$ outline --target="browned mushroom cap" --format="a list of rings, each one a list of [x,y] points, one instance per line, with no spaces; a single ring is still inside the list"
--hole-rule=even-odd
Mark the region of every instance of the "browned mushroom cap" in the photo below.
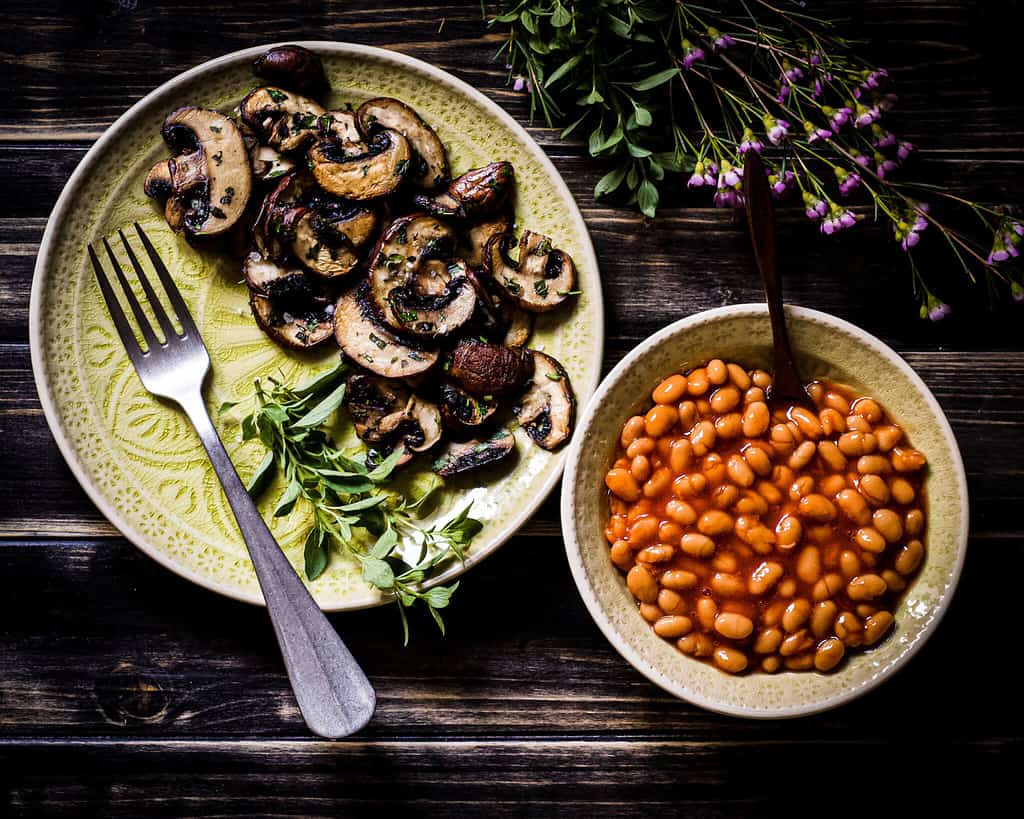
[[[488,243],[485,258],[485,267],[505,296],[526,310],[537,313],[552,310],[572,295],[576,279],[575,270],[571,257],[562,251],[553,248],[549,237],[525,230],[520,241],[518,262],[511,260],[508,255],[508,250],[515,238],[510,234],[504,234],[493,237]]]
[[[294,227],[294,238],[291,244],[292,253],[307,268],[318,275],[329,278],[340,277],[350,272],[360,263],[364,249],[370,244],[379,220],[376,213],[369,208],[355,207],[334,216],[311,209],[303,213],[296,221]]]
[[[165,140],[179,154],[151,168],[143,188],[146,194],[158,198],[166,197],[165,214],[171,227],[198,236],[221,234],[231,229],[245,211],[251,193],[252,181],[248,152],[243,137],[232,119],[216,111],[189,106],[172,112],[165,120],[162,133]]]
[[[334,306],[329,298],[299,269],[277,268],[272,262],[251,257],[246,258],[245,271],[250,290],[250,306],[259,326],[273,339],[286,346],[297,349],[306,349],[324,342],[332,335]]]
[[[447,477],[477,469],[497,462],[511,455],[515,448],[515,438],[505,429],[501,427],[484,440],[475,439],[463,442],[452,441],[446,444],[435,461],[432,468],[435,473]]]
[[[401,185],[408,170],[411,155],[408,141],[396,131],[382,130],[375,135],[367,145],[347,146],[338,141],[326,140],[317,143],[310,151],[308,157],[316,180],[324,190],[342,198],[360,201],[382,197],[392,193]]]
[[[381,322],[368,298],[368,284],[364,281],[343,295],[338,301],[335,313],[335,334],[338,345],[348,357],[366,369],[388,378],[398,378],[415,376],[428,370],[436,364],[440,354],[436,348],[416,345],[399,339]]]
[[[474,429],[484,425],[492,419],[498,408],[497,401],[477,399],[455,384],[446,381],[440,387],[440,404],[443,417],[448,427],[455,430]]]
[[[241,118],[259,137],[262,142],[283,153],[293,152],[303,148],[316,138],[318,119],[326,112],[318,103],[306,97],[273,86],[256,88],[244,97],[239,108]]]
[[[411,182],[421,188],[434,188],[444,183],[449,178],[448,164],[444,146],[431,127],[425,123],[411,107],[393,98],[376,98],[363,103],[355,113],[359,128],[365,137],[369,137],[382,128],[399,132],[408,140],[415,154],[409,177]]]
[[[466,229],[461,246],[462,256],[471,267],[480,267],[484,265],[487,244],[492,237],[501,234],[511,232],[513,225],[513,219],[508,213],[502,214],[476,222]]]
[[[434,195],[420,194],[415,199],[417,205],[433,215],[461,219],[473,219],[496,213],[504,207],[514,186],[514,169],[510,162],[496,162],[480,168],[471,170],[452,181],[445,192]]]
[[[256,75],[271,84],[316,97],[326,93],[329,87],[320,58],[315,54],[302,46],[294,45],[285,45],[273,48],[256,58],[253,64],[253,70]]]
[[[471,395],[485,398],[510,394],[519,388],[532,374],[533,360],[528,350],[487,343],[474,339],[461,339],[452,352],[448,372],[450,378]]]
[[[531,350],[534,365],[533,376],[525,392],[514,409],[520,423],[537,445],[548,450],[555,449],[568,439],[572,431],[575,414],[575,398],[568,375],[559,362],[552,357],[535,350]]]

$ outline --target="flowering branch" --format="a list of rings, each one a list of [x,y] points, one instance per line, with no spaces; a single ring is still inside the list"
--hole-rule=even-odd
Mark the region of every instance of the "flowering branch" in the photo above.
[[[924,234],[936,233],[971,283],[983,279],[1024,302],[1021,269],[1015,264],[1024,235],[1024,225],[1011,208],[971,201],[929,186],[893,179],[917,148],[889,131],[882,120],[898,100],[888,89],[888,72],[868,65],[828,21],[813,17],[791,0],[723,0],[707,5],[677,0],[594,0],[586,4],[562,0],[520,0],[507,3],[489,23],[507,27],[503,48],[513,89],[530,94],[531,119],[539,114],[549,124],[569,121],[562,135],[586,132],[589,154],[613,160],[614,166],[594,187],[598,198],[620,191],[648,217],[654,217],[661,195],[683,173],[687,189],[711,189],[716,207],[741,207],[743,155],[750,150],[761,154],[775,196],[798,195],[808,216],[826,236],[845,231],[864,219],[866,208],[854,209],[854,196],[871,205],[875,221],[886,222],[907,261],[923,317],[939,320],[951,310],[927,284],[915,251]],[[939,220],[931,203],[939,201],[949,208],[972,212],[981,227],[971,236]]]

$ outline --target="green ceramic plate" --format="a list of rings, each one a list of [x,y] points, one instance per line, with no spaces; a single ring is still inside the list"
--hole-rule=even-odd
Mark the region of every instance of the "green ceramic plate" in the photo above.
[[[170,405],[160,403],[143,389],[117,338],[85,255],[85,245],[138,220],[158,245],[196,319],[214,362],[206,393],[208,408],[245,395],[256,377],[281,370],[286,379],[303,380],[337,361],[338,351],[333,344],[321,354],[301,356],[284,352],[260,332],[250,315],[238,265],[209,252],[198,252],[169,230],[152,202],[143,196],[142,183],[148,167],[168,153],[159,134],[164,115],[183,104],[230,109],[256,84],[250,62],[269,45],[229,54],[188,71],[155,90],[124,114],[90,150],[67,184],[48,223],[35,271],[31,304],[31,348],[37,387],[53,434],[75,476],[108,519],[147,554],[190,580],[229,596],[254,603],[262,602],[255,575],[217,480],[185,416]],[[551,236],[576,259],[583,293],[572,307],[541,317],[530,345],[556,356],[568,370],[581,404],[592,394],[599,376],[603,339],[603,311],[597,262],[582,217],[555,168],[521,126],[486,97],[452,76],[415,59],[376,48],[327,42],[303,43],[321,56],[333,88],[332,107],[386,94],[410,103],[437,131],[447,147],[455,174],[501,158],[515,164],[517,183],[517,222]],[[466,561],[467,568],[495,550],[533,513],[560,477],[565,453],[544,453],[519,430],[515,465],[448,486],[442,504],[442,518],[473,499],[473,515],[486,522]],[[339,611],[383,603],[352,563],[335,554],[328,571],[310,586],[322,608]],[[247,476],[263,455],[258,445],[240,443],[236,419],[213,415],[240,474]],[[305,514],[300,510],[273,522],[272,529],[294,565],[301,566]],[[448,581],[466,568],[459,564],[440,579]],[[275,494],[272,490],[263,510],[269,512]]]
[[[861,329],[829,315],[804,308],[787,308],[787,322],[801,374],[808,379],[826,377],[877,398],[930,461],[926,480],[928,507],[925,560],[895,614],[895,627],[887,639],[869,651],[856,651],[833,673],[784,672],[773,675],[757,673],[734,677],[682,654],[671,643],[656,636],[641,616],[620,572],[612,565],[603,532],[609,514],[603,477],[613,459],[615,443],[626,419],[651,406],[651,391],[668,373],[684,371],[716,357],[771,369],[771,331],[764,303],[717,308],[682,319],[648,338],[626,356],[604,380],[582,416],[569,454],[563,486],[561,511],[567,554],[579,591],[599,627],[624,658],[655,683],[674,694],[709,709],[738,716],[772,718],[805,715],[834,707],[870,690],[909,660],[936,628],[955,590],[967,547],[968,501],[965,473],[957,444],[946,418],[927,386],[894,351]]]

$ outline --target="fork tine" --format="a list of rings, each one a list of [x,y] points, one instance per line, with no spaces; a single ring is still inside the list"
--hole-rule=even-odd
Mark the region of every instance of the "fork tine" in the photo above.
[[[160,279],[187,337],[190,333],[200,339],[200,334],[184,301],[170,274],[156,250],[139,224],[135,221],[134,226]]]
[[[149,349],[159,346],[159,342],[153,330],[148,318],[143,311],[129,283],[119,262],[105,236],[102,241],[107,254],[119,280],[123,291]]]
[[[133,365],[138,366],[143,354],[129,323],[116,297],[105,272],[92,246],[87,244],[87,250],[93,266],[96,278],[108,308],[112,320]]]
[[[177,332],[168,317],[162,304],[153,289],[142,267],[128,242],[123,230],[118,229],[118,233],[131,263],[142,286],[148,300],[159,323],[165,334],[165,338],[169,340],[173,337],[177,336]]]

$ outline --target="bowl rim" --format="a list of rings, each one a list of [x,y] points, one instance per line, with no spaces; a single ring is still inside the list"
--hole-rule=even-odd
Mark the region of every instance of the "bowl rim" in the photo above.
[[[526,129],[496,102],[464,80],[428,62],[390,49],[349,42],[298,39],[272,42],[231,51],[198,64],[172,76],[129,106],[109,125],[81,159],[66,182],[48,218],[34,266],[29,305],[29,345],[34,381],[47,424],[64,460],[79,485],[108,522],[148,557],[190,582],[228,598],[258,606],[266,606],[261,589],[251,593],[205,576],[149,543],[148,538],[124,519],[117,507],[103,496],[79,459],[78,452],[64,433],[60,414],[51,395],[49,369],[43,353],[42,315],[43,281],[51,262],[56,233],[72,200],[104,152],[133,118],[194,80],[255,57],[272,48],[284,45],[299,45],[316,53],[373,59],[420,74],[467,97],[514,134],[550,180],[557,193],[569,204],[571,221],[578,229],[583,249],[583,263],[593,271],[594,285],[588,295],[593,301],[594,343],[587,356],[594,376],[574,385],[578,396],[591,396],[599,380],[605,342],[603,293],[596,252],[580,207],[555,165]],[[563,472],[568,449],[554,455],[539,491],[523,502],[485,546],[469,554],[466,559],[421,585],[424,589],[451,581],[488,557],[513,537],[551,494]],[[326,612],[354,611],[387,605],[394,599],[388,595],[362,597],[345,603],[317,603]]]
[[[960,524],[956,557],[947,581],[929,619],[911,643],[887,666],[862,683],[806,704],[756,709],[723,701],[691,690],[685,685],[665,675],[643,656],[628,645],[609,618],[588,581],[573,515],[574,501],[579,483],[578,466],[583,444],[598,412],[608,394],[628,370],[655,346],[693,326],[742,315],[768,316],[767,304],[745,303],[704,310],[671,323],[637,344],[604,378],[583,411],[567,456],[560,502],[560,511],[566,554],[577,589],[591,616],[606,638],[622,657],[651,682],[678,698],[723,715],[755,719],[780,719],[814,715],[840,706],[871,691],[903,667],[919,651],[941,622],[957,587],[965,558],[969,531],[969,505],[966,475],[960,450],[950,424],[936,398],[922,379],[898,353],[879,339],[856,325],[825,312],[786,304],[785,313],[791,318],[811,320],[848,333],[888,360],[908,378],[924,399],[949,449],[960,500]]]

